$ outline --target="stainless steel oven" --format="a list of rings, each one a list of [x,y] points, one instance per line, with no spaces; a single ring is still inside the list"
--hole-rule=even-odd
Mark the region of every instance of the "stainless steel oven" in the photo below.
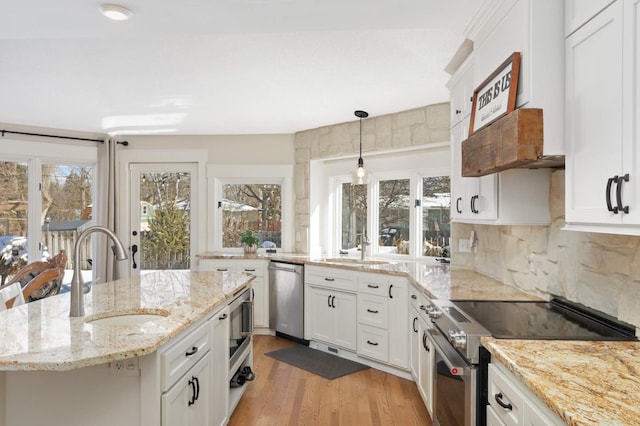
[[[435,350],[434,383],[433,382],[434,408],[433,415],[434,425],[447,426],[468,426],[477,424],[478,367],[468,363],[465,360],[437,330],[432,329],[429,337]]]
[[[229,347],[230,365],[234,365],[236,361],[242,358],[249,349],[253,332],[253,304],[252,289],[246,289],[234,299],[230,304],[230,328]]]

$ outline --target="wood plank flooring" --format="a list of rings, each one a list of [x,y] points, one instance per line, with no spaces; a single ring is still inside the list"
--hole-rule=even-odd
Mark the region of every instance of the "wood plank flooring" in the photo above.
[[[270,425],[422,425],[431,426],[431,421],[414,382],[385,373],[372,368],[332,380],[328,380],[264,355],[264,353],[296,345],[295,343],[277,337],[258,335],[254,337],[254,368],[256,379],[249,386],[229,421],[229,426]]]

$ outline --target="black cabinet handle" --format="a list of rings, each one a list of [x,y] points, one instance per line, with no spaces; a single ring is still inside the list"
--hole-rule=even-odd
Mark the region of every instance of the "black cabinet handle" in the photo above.
[[[215,270],[222,272],[228,271],[228,268],[218,268]]]
[[[417,298],[418,297],[414,294],[412,294],[411,297],[412,300],[416,300]]]
[[[192,396],[189,402],[188,401],[188,406],[190,406],[194,404],[196,399],[196,392],[195,383],[193,380],[189,380],[188,383],[188,385],[192,387]]]
[[[246,268],[243,270],[246,272],[254,272],[257,270],[254,268],[252,269]]]
[[[324,278],[325,281],[332,282],[336,280],[333,278]]]
[[[510,411],[513,409],[512,404],[508,403],[509,404],[502,402],[503,395],[502,393],[498,393],[494,395],[496,402],[503,408]]]
[[[191,356],[198,352],[198,347],[194,346],[193,346],[191,350],[186,352],[185,355],[187,357]]]
[[[412,328],[415,333],[419,332],[418,331],[417,326],[416,328],[416,323],[418,319],[418,317],[414,317],[413,322]]]
[[[375,314],[380,313],[378,312],[380,311],[376,310],[367,309],[367,312]]]
[[[195,397],[194,401],[197,401],[199,398],[199,393],[200,389],[199,382],[199,378],[195,377],[192,377],[192,378],[195,382],[196,388]]]
[[[472,213],[477,214],[480,212],[476,209],[475,203],[476,201],[479,197],[479,195],[475,195],[471,197],[471,201],[470,206]]]
[[[331,297],[333,296],[329,295],[328,298],[328,302],[327,300],[328,306],[329,307],[331,307]]]
[[[618,179],[618,176],[615,176],[608,179],[606,187],[606,192],[605,197],[608,211],[613,212],[617,215],[618,211],[617,207],[613,208],[611,201],[611,188],[613,183],[617,183]]]
[[[388,294],[390,299],[393,299],[392,291],[393,285],[390,285],[389,287]]]
[[[423,339],[422,337],[423,342],[423,346],[426,351],[429,352],[430,352],[430,348],[427,345],[427,336],[426,332],[424,333],[423,334]]]
[[[459,206],[460,206],[460,202],[462,201],[462,197],[458,197],[456,200],[456,209],[457,213],[461,214],[462,212],[462,211]]]
[[[380,287],[377,285],[368,284],[368,286],[367,284],[368,288],[377,289]]]
[[[461,113],[461,110],[457,109],[456,108],[455,113],[457,115]]]
[[[623,206],[622,199],[622,190],[623,182],[629,182],[630,178],[629,179],[629,174],[625,174],[625,175],[618,178],[617,183],[616,193],[617,209],[622,212],[628,215],[629,211],[629,206]]]
[[[378,346],[379,344],[376,342],[372,342],[368,340],[367,339],[367,343],[370,345],[374,346]]]
[[[332,296],[331,305],[332,309],[333,308],[337,307],[335,305],[335,300],[336,296]]]
[[[224,314],[223,315],[219,317],[219,320],[224,320],[226,319],[228,315],[226,313]]]

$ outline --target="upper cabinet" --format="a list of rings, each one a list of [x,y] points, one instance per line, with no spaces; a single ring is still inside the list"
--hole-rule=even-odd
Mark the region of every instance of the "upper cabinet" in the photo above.
[[[579,15],[583,24],[566,38],[566,133],[567,147],[566,170],[566,229],[636,235],[640,235],[640,187],[637,183],[639,163],[637,125],[640,119],[638,78],[639,62],[638,47],[640,36],[638,30],[639,6],[640,0],[617,0],[602,10],[594,6],[595,16],[589,16],[575,12],[578,1],[567,1],[567,14]],[[608,3],[591,1],[586,3]]]
[[[563,4],[556,0],[489,0],[470,24],[467,38],[473,41],[473,52],[462,61],[458,54],[446,69],[454,74],[447,85],[450,91],[451,118],[452,196],[452,220],[459,222],[514,225],[542,225],[550,223],[549,200],[550,169],[515,169],[478,177],[462,177],[462,161],[461,144],[468,136],[473,93],[481,83],[495,71],[514,52],[521,52],[520,74],[515,108],[541,108],[543,112],[544,157],[564,156],[564,115]]]
[[[571,34],[609,5],[615,1],[613,0],[565,0],[565,36],[569,36]]]

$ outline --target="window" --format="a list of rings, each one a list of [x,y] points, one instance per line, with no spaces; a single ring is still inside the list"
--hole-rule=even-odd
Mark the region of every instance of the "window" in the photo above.
[[[366,230],[367,224],[367,185],[354,185],[350,183],[342,183],[341,210],[342,223],[341,224],[341,250],[359,249],[363,230]]]
[[[241,247],[240,238],[243,232],[250,230],[260,239],[260,247],[269,248],[282,248],[282,242],[281,230],[282,226],[282,192],[281,185],[272,183],[224,183],[222,187],[222,200],[219,201],[219,205],[222,210],[222,232],[223,248],[232,248]]]
[[[27,263],[52,257],[61,250],[66,250],[68,257],[67,269],[71,269],[72,255],[77,236],[92,218],[93,197],[95,182],[95,162],[98,150],[94,147],[65,146],[61,151],[59,144],[50,144],[22,141],[18,143],[5,139],[0,142],[0,182],[4,190],[0,193],[0,278],[2,283]],[[88,240],[85,252],[91,259],[91,244]],[[91,281],[91,275],[89,271],[84,277]],[[42,157],[33,156],[34,151]],[[64,160],[60,156],[64,150]]]
[[[451,205],[450,188],[450,176],[435,176],[433,177],[424,177],[422,184],[422,230],[423,234],[422,243],[422,256],[435,256],[450,257],[450,210]]]
[[[241,234],[250,229],[259,238],[258,251],[264,251],[269,248],[287,252],[292,249],[292,183],[293,167],[288,165],[242,165],[240,166],[211,166],[207,167],[210,216],[208,220],[212,235],[208,249],[229,252],[242,252],[242,246],[240,242]]]
[[[412,233],[410,230],[410,212],[411,202],[410,179],[379,180],[378,187],[379,199],[378,203],[379,245],[379,251],[382,253],[390,253],[404,255],[410,255],[410,249],[409,245]]]

